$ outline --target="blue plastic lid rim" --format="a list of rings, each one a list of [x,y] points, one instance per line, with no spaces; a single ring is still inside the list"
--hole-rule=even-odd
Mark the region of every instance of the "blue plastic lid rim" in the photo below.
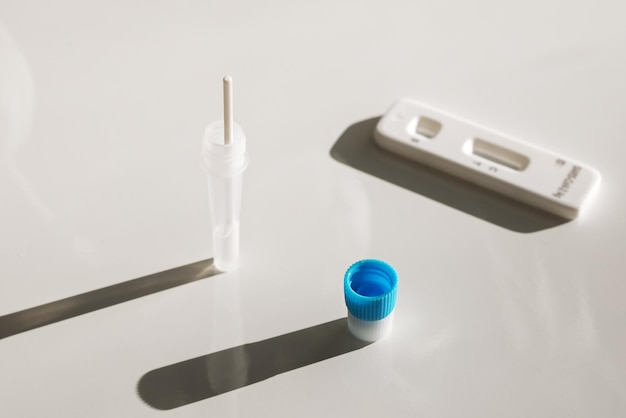
[[[350,314],[359,319],[367,321],[376,321],[385,318],[394,310],[397,296],[398,280],[397,274],[393,267],[386,262],[374,259],[366,259],[357,262],[350,266],[344,275],[344,293],[346,305]]]

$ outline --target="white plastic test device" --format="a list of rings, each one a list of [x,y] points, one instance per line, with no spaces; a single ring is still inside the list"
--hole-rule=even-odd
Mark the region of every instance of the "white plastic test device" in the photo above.
[[[600,175],[595,169],[567,157],[506,136],[410,99],[401,99],[394,104],[378,123],[374,135],[375,141],[384,149],[479,185],[519,201],[567,219],[575,219],[600,181]]]

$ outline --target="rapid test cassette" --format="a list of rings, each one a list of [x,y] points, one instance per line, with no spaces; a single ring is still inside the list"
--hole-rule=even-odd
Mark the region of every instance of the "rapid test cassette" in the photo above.
[[[374,135],[375,141],[384,149],[479,185],[519,201],[567,219],[573,219],[577,217],[600,181],[600,175],[595,169],[564,156],[509,137],[412,100],[402,99],[395,103],[378,123]]]

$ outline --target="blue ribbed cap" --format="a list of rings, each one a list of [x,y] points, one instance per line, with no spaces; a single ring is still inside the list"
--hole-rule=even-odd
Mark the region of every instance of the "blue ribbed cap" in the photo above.
[[[357,262],[348,268],[344,277],[344,291],[345,301],[349,312],[355,317],[362,320],[373,321],[383,319],[393,311],[396,303],[398,283],[397,273],[392,266],[385,262],[373,259],[366,259]]]

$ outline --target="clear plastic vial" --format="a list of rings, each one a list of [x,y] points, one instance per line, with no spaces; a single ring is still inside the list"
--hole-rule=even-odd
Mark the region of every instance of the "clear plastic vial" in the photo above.
[[[374,259],[366,259],[357,262],[350,266],[344,275],[344,293],[346,305],[348,309],[348,316],[347,321],[349,329],[354,336],[362,340],[371,342],[385,337],[391,333],[393,321],[393,315],[396,303],[398,287],[398,277],[396,271],[386,262]]]
[[[246,150],[246,137],[240,126],[235,123],[231,142],[225,143],[224,121],[215,121],[206,128],[202,145],[203,163],[207,175],[211,217],[214,258],[214,266],[221,271],[228,271],[237,267],[239,258],[239,239],[242,185],[242,175],[248,164],[248,156]]]

